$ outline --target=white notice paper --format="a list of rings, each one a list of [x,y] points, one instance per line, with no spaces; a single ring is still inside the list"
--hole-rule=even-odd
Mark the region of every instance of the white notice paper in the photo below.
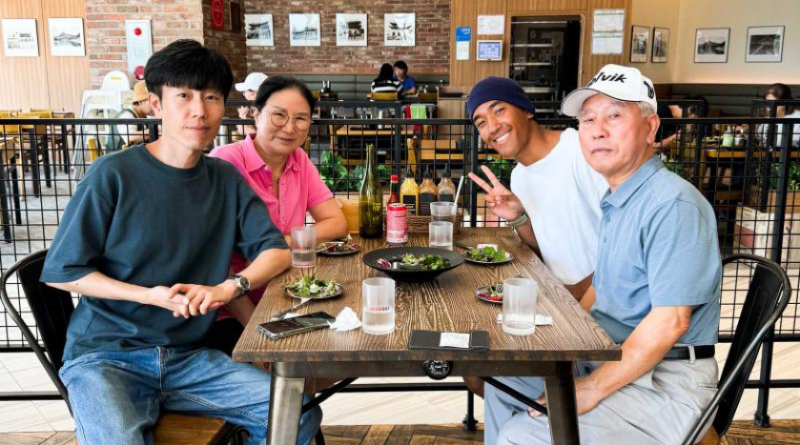
[[[469,49],[470,41],[461,41],[456,43],[456,60],[469,60]]]
[[[454,333],[442,332],[440,338],[440,347],[449,347],[454,348],[469,349],[470,334],[458,333]]]
[[[478,15],[477,24],[477,35],[504,35],[504,15]]]
[[[594,11],[593,30],[595,32],[620,32],[624,31],[624,9],[598,9]]]
[[[592,36],[592,54],[623,54],[623,32],[594,32]]]

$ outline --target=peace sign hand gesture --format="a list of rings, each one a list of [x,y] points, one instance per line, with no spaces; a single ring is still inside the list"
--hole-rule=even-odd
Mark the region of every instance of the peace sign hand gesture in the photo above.
[[[486,198],[487,205],[496,216],[511,221],[517,219],[524,213],[524,209],[519,199],[498,180],[488,167],[484,165],[480,168],[492,184],[490,185],[473,173],[469,173],[469,178],[481,187],[487,193]]]

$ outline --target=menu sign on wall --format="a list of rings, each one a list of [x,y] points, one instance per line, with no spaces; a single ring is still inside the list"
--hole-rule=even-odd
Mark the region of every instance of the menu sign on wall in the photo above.
[[[592,54],[623,54],[624,27],[624,9],[594,9],[592,35]]]

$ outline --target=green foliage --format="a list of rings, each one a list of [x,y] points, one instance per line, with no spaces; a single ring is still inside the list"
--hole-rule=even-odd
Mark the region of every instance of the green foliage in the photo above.
[[[662,156],[662,161],[667,169],[672,172],[691,182],[691,176],[686,170],[683,164],[677,160],[667,158],[664,156]]]
[[[328,151],[322,152],[319,167],[319,173],[328,188],[332,191],[341,191],[347,189],[348,181],[348,173],[347,169],[343,164],[343,158]]]
[[[511,172],[514,167],[514,163],[508,160],[504,159],[495,159],[491,156],[488,156],[486,164],[492,173],[502,182],[506,184],[510,184],[510,180]]]
[[[468,258],[475,261],[488,262],[499,262],[506,261],[508,257],[506,253],[503,248],[496,249],[490,246],[486,246],[481,249],[471,249],[467,254]]]

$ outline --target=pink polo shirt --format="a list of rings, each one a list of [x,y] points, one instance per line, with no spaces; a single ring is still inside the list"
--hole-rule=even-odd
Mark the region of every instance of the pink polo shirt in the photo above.
[[[290,234],[291,228],[305,224],[305,215],[308,210],[332,198],[333,194],[326,185],[303,149],[296,148],[288,158],[280,182],[280,198],[277,198],[272,190],[272,172],[259,155],[252,139],[252,135],[248,135],[245,140],[213,149],[209,156],[225,160],[234,165],[255,192],[267,206],[273,224],[284,234]],[[232,256],[231,267],[234,272],[242,271],[247,265],[245,258],[234,252]],[[263,296],[264,288],[251,290],[248,296],[255,304]],[[223,309],[219,313],[218,319],[231,318],[230,313]]]

